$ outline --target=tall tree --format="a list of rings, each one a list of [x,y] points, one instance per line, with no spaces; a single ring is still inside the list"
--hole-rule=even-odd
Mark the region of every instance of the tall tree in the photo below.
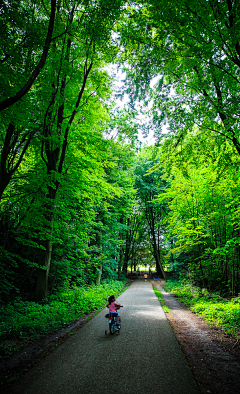
[[[59,45],[62,41],[62,48],[60,52],[58,74],[51,82],[52,89],[51,96],[51,100],[44,116],[44,135],[42,147],[42,158],[46,165],[49,182],[47,186],[48,190],[46,198],[47,202],[46,207],[45,220],[48,225],[48,236],[41,242],[43,251],[40,257],[40,266],[45,266],[44,270],[40,268],[36,288],[36,299],[39,300],[47,297],[47,282],[50,265],[52,248],[52,230],[54,214],[54,203],[60,182],[60,177],[64,170],[64,163],[67,150],[70,129],[75,125],[76,119],[81,122],[81,107],[86,106],[88,100],[92,97],[104,95],[104,85],[101,77],[101,73],[96,70],[100,68],[104,52],[110,49],[110,36],[111,28],[114,22],[114,17],[118,16],[120,3],[109,11],[108,18],[106,14],[106,4],[101,2],[95,3],[89,2],[84,7],[79,6],[74,2],[69,10],[68,16],[69,24],[71,28],[63,37],[58,44],[56,50],[60,49]],[[92,76],[87,90],[87,81],[92,70]],[[73,96],[69,97],[68,101],[64,98],[73,93]],[[78,65],[80,72],[76,69]],[[103,17],[105,22],[103,27]]]
[[[154,157],[154,150],[151,148],[146,148],[140,156],[136,168],[136,181],[135,186],[137,189],[137,195],[139,203],[148,224],[149,235],[153,253],[156,263],[157,272],[166,280],[166,276],[163,267],[163,236],[165,229],[165,227],[163,223],[166,215],[166,207],[164,203],[158,203],[156,199],[164,190],[166,186],[165,181],[161,179],[161,171],[159,170],[155,173],[151,173],[151,170],[156,163],[152,157],[152,154]]]
[[[239,266],[239,234],[238,217],[239,213],[237,207],[239,198],[238,187],[239,157],[237,153],[228,141],[223,142],[223,137],[201,132],[195,129],[192,133],[189,133],[181,147],[175,152],[170,152],[165,144],[159,161],[164,168],[165,176],[169,185],[159,201],[167,201],[169,208],[168,219],[168,237],[175,239],[174,245],[169,245],[170,253],[174,253],[176,260],[185,256],[185,261],[191,278],[195,280],[200,286],[226,293],[230,290],[232,294],[236,294],[239,284],[238,274]]]
[[[107,61],[111,61],[115,50],[112,44],[111,31],[116,19],[121,11],[122,0],[118,1],[112,6],[108,0],[83,2],[70,0],[58,4],[56,17],[53,0],[51,17],[55,17],[53,36],[52,40],[48,33],[48,42],[43,44],[44,48],[44,60],[45,66],[30,90],[19,101],[2,112],[2,135],[3,147],[1,158],[1,193],[8,195],[7,189],[13,176],[18,171],[29,146],[37,145],[36,141],[40,141],[40,149],[42,160],[46,167],[41,165],[43,183],[40,186],[43,199],[40,211],[42,215],[41,221],[45,228],[38,240],[41,252],[39,254],[39,273],[36,291],[36,300],[47,297],[47,281],[51,258],[53,225],[58,191],[66,173],[69,169],[66,159],[73,135],[77,138],[75,130],[81,135],[81,125],[85,124],[87,116],[93,116],[92,110],[99,106],[104,97],[109,96],[109,89],[110,81],[107,77],[107,72],[102,69]],[[42,9],[42,2],[29,5],[23,1],[19,9],[24,16],[24,6],[26,6],[27,21],[17,17],[14,3],[5,4],[6,12],[15,16],[16,24],[22,32],[23,39],[19,41],[20,49],[16,47],[18,53],[24,45],[24,34],[31,23],[33,48],[37,47],[36,56],[28,58],[27,52],[21,51],[24,55],[22,61],[17,56],[10,61],[15,61],[14,76],[20,69],[19,87],[23,81],[27,80],[30,68],[38,67],[38,56],[41,56],[40,41],[36,34],[39,25],[46,23],[45,11],[48,16],[48,10]],[[3,82],[8,84],[10,79],[14,80],[13,75],[7,74]],[[98,122],[103,121],[103,116],[96,110],[99,117]],[[97,123],[95,119],[92,124],[93,129]],[[17,82],[13,88],[18,91]],[[53,25],[51,18],[51,36]],[[3,65],[8,60],[4,57]],[[40,68],[43,66],[40,58]],[[17,114],[17,105],[20,109]],[[31,20],[31,10],[33,11]]]
[[[120,26],[122,35],[122,43],[126,49],[123,53],[124,59],[130,64],[125,68],[130,80],[128,89],[131,93],[134,102],[138,98],[147,101],[146,94],[152,102],[152,114],[158,139],[162,136],[162,127],[167,121],[168,125],[168,138],[173,138],[176,144],[182,140],[190,127],[195,123],[201,130],[208,129],[225,136],[233,145],[236,150],[240,155],[239,126],[239,83],[240,51],[238,30],[239,10],[238,2],[229,0],[220,1],[214,0],[207,1],[203,0],[188,2],[184,0],[164,1],[153,0],[140,2],[137,7],[129,7]],[[154,89],[152,86],[155,80]]]

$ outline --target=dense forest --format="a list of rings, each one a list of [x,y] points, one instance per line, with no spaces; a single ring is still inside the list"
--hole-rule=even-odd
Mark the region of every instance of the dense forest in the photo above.
[[[137,270],[140,265],[150,266],[162,277],[188,278],[192,284],[225,297],[236,297],[240,291],[240,183],[239,174],[240,152],[239,120],[240,80],[240,7],[238,1],[228,0],[163,0],[134,1],[110,0],[2,0],[0,6],[0,74],[0,123],[0,239],[1,305],[17,301],[42,303],[64,291],[123,280],[129,270]],[[147,146],[138,139],[140,130],[146,136],[154,132],[155,145]],[[123,84],[115,86],[119,74]]]

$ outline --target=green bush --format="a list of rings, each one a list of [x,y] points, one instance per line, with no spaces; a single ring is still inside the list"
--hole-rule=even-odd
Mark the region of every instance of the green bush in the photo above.
[[[33,302],[23,301],[20,299],[15,300],[13,303],[6,306],[0,306],[0,356],[4,356],[10,354],[9,343],[6,347],[6,340],[20,340],[26,338],[33,340],[52,332],[67,325],[73,321],[78,319],[94,310],[101,308],[106,303],[109,296],[113,294],[118,295],[124,290],[124,282],[116,281],[112,281],[98,286],[94,285],[85,287],[69,289],[57,295],[51,296],[48,303],[44,305]],[[15,343],[12,348],[14,351]]]
[[[189,305],[192,311],[199,314],[208,322],[221,328],[224,332],[236,337],[240,337],[240,297],[238,297],[228,300],[222,298],[216,294],[211,294],[205,289],[201,289],[192,285],[187,281],[182,282],[169,280],[165,285],[165,289],[178,297],[180,301],[187,305]]]
[[[227,301],[218,302],[213,300],[205,300],[196,302],[194,306],[192,307],[192,311],[202,315],[206,321],[218,326],[221,326],[225,332],[235,335],[239,334],[240,322],[240,297]]]
[[[154,291],[159,300],[164,311],[165,312],[169,312],[170,310],[170,309],[165,303],[162,296],[161,292],[158,290],[153,286]]]

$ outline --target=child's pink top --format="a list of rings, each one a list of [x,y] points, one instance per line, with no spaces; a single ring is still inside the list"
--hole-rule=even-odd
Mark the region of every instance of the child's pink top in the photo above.
[[[115,308],[116,302],[111,302],[113,303],[109,304],[109,314],[111,312],[115,312]]]

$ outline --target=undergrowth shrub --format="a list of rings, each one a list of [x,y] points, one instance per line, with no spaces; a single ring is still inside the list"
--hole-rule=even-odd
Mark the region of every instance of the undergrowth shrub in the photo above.
[[[223,298],[216,294],[211,294],[205,289],[201,289],[190,284],[189,281],[181,281],[183,282],[169,280],[165,285],[166,290],[176,295],[185,305],[189,305],[192,311],[201,315],[205,320],[213,325],[220,327],[224,332],[236,337],[240,337],[240,297],[237,297],[230,300]]]
[[[117,296],[123,291],[125,283],[121,281],[112,281],[98,286],[94,285],[85,287],[69,289],[56,295],[52,295],[47,304],[38,304],[34,302],[23,301],[20,299],[15,300],[14,302],[5,306],[0,306],[0,357],[8,355],[14,350],[15,345],[14,340],[19,340],[27,338],[33,340],[52,332],[67,325],[73,321],[78,319],[94,310],[98,309],[107,303],[108,297],[113,294]],[[12,348],[10,344],[5,342],[13,340]]]

